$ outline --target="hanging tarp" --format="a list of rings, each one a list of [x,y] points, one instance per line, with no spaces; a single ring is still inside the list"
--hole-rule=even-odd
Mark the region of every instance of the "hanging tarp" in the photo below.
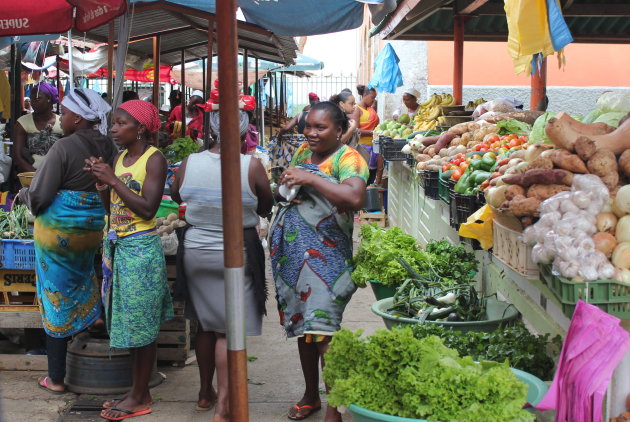
[[[374,73],[367,86],[376,88],[378,92],[385,92],[394,93],[398,87],[403,85],[402,73],[398,64],[400,60],[397,55],[392,46],[388,43],[379,54],[375,60],[375,68]]]
[[[275,35],[303,36],[337,32],[356,28],[362,25],[364,18],[365,4],[369,4],[373,20],[378,19],[377,23],[396,8],[396,0],[279,0],[271,1],[249,0],[239,0],[238,4],[247,21],[272,31]],[[216,13],[216,0],[170,0],[167,2],[193,8],[212,13]],[[130,3],[143,3],[159,1],[160,0],[130,0]]]
[[[73,28],[80,32],[85,32],[102,25],[126,12],[127,0],[16,0],[3,2],[0,17],[0,36],[8,36],[64,33]]]
[[[148,82],[154,82],[154,68],[149,68],[140,71],[132,69],[127,69],[124,75],[124,79],[129,81]],[[174,84],[178,83],[172,77],[172,71],[170,66],[160,66],[160,82]],[[87,76],[89,77],[107,77],[108,75],[107,68],[102,68],[93,74]]]
[[[509,33],[508,38],[508,47],[509,53],[513,60],[513,65],[516,73],[519,74],[524,72],[533,73],[542,59],[557,52],[560,65],[564,64],[563,48],[573,40],[556,0],[505,0],[505,8]]]

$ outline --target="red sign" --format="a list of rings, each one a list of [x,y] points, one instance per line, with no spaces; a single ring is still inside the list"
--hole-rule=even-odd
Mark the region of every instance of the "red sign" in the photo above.
[[[154,82],[154,69],[151,68],[140,71],[129,69],[125,71],[124,78],[125,80],[143,82]],[[171,76],[171,66],[160,66],[160,82],[163,82],[173,84],[178,84]],[[108,75],[107,68],[102,68],[95,73],[88,76],[90,77],[107,77]]]

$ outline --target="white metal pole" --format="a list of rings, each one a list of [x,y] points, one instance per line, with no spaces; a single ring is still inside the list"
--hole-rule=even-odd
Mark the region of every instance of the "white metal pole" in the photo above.
[[[74,87],[74,82],[73,61],[72,40],[72,32],[70,29],[68,32],[68,40],[69,62],[69,86],[71,91]]]

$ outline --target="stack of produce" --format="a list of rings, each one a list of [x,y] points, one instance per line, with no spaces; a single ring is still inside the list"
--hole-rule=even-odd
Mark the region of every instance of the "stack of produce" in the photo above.
[[[15,205],[10,213],[0,209],[0,237],[3,239],[32,239],[33,237],[32,230],[30,224],[34,223],[34,218],[28,209],[25,205]]]
[[[380,329],[370,337],[361,338],[361,331],[353,333],[345,328],[335,334],[326,357],[326,365],[324,369],[324,379],[331,389],[328,399],[330,405],[334,407],[356,405],[379,413],[407,418],[447,422],[452,421],[480,422],[533,421],[535,416],[522,409],[526,401],[527,387],[517,379],[506,363],[474,362],[472,357],[460,357],[457,351],[447,348],[438,337],[415,338],[410,327],[389,331]]]
[[[467,110],[474,110],[481,104],[487,103],[486,102],[486,100],[482,98],[480,98],[473,101],[469,101],[466,105],[465,108]]]
[[[454,97],[450,94],[443,93],[442,95],[433,93],[428,100],[421,104],[413,120],[415,124],[414,129],[416,131],[422,131],[434,129],[438,126],[438,118],[443,115],[441,106],[448,106],[455,105]]]
[[[184,227],[187,223],[184,221],[179,219],[178,215],[174,213],[170,213],[165,219],[161,217],[156,219],[156,225],[157,233],[161,239],[165,255],[177,255],[178,240],[175,231],[178,228]]]
[[[375,129],[375,134],[384,136],[389,137],[395,139],[404,139],[413,133],[413,131],[408,123],[410,118],[406,113],[400,116],[398,121],[390,120],[386,120],[379,124]]]

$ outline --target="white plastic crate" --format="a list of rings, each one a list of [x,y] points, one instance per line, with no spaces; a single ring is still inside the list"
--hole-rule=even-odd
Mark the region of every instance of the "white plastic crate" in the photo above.
[[[521,233],[506,227],[495,220],[493,222],[493,253],[495,257],[518,273],[528,278],[538,278],[539,272],[538,266],[534,263],[531,257],[532,248],[519,239]]]

